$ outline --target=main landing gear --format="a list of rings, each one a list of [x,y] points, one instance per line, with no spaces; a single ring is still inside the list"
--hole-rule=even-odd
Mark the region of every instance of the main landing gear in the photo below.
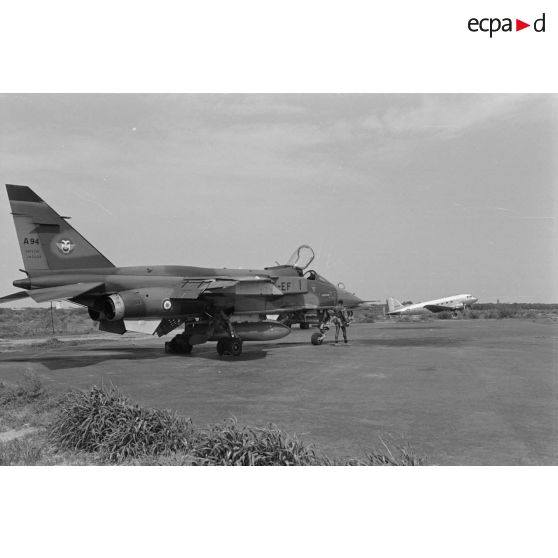
[[[168,354],[190,354],[193,347],[188,336],[184,334],[178,334],[170,341],[165,343],[165,352]],[[218,340],[216,349],[218,354],[222,357],[223,355],[240,356],[242,353],[242,340],[237,337],[226,337]]]
[[[220,308],[215,311],[214,318],[210,328],[212,334],[216,325],[228,336],[219,338],[217,343],[216,350],[220,357],[226,355],[239,356],[242,352],[242,340],[237,336],[232,323],[231,322],[231,317],[234,312],[234,307],[230,307],[226,308]]]
[[[191,325],[186,325],[183,333],[177,335],[170,341],[165,343],[165,352],[171,354],[189,354],[192,352],[193,344],[197,345],[213,339],[218,338],[216,349],[220,357],[224,355],[239,356],[242,352],[242,339],[236,335],[234,328],[230,320],[230,316],[233,312],[233,309],[216,309],[212,315],[208,314],[211,318],[206,325],[202,324],[197,328]]]
[[[165,352],[169,354],[190,354],[193,347],[190,343],[190,338],[183,333],[175,336],[170,342],[165,342]]]
[[[216,349],[220,357],[224,355],[240,356],[242,352],[242,340],[237,337],[226,337],[218,340]]]

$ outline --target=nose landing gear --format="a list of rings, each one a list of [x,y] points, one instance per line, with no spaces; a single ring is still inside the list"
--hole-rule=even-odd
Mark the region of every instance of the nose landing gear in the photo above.
[[[326,337],[327,331],[329,331],[329,326],[323,323],[321,323],[319,327],[319,332],[314,333],[311,337],[311,343],[314,345],[321,345]]]
[[[324,339],[324,335],[320,333],[317,332],[313,334],[311,338],[311,343],[314,345],[320,345],[322,344]]]

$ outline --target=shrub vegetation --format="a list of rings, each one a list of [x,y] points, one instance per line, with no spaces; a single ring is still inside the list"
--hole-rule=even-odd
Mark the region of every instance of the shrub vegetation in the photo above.
[[[291,436],[272,424],[263,428],[243,426],[238,425],[236,419],[232,418],[203,430],[199,432],[193,445],[192,454],[200,460],[198,464],[223,465],[311,465],[318,464],[318,459],[315,451],[312,446],[304,443],[295,436]]]
[[[24,439],[16,438],[0,444],[0,466],[9,465],[35,465],[42,457],[43,450],[41,441],[36,439],[22,438]]]
[[[22,405],[37,401],[47,395],[43,384],[35,374],[26,371],[18,382],[14,385],[0,381],[0,406],[13,406]]]
[[[366,454],[362,458],[350,457],[332,458],[320,452],[312,445],[272,424],[264,427],[241,425],[233,418],[202,428],[195,428],[190,420],[171,411],[142,407],[128,399],[115,387],[92,387],[86,391],[74,391],[55,397],[43,385],[39,378],[29,372],[15,385],[0,383],[0,430],[8,428],[16,437],[0,443],[0,465],[83,465],[98,464],[155,465],[317,465],[343,466],[382,465],[423,465],[424,458],[417,456],[409,446],[381,440],[382,447]]]
[[[52,335],[52,321],[54,325],[54,332],[58,335],[85,334],[98,332],[98,325],[91,320],[86,309],[80,308],[72,308],[53,310],[52,319],[50,308],[22,308],[16,309],[0,308],[0,338],[13,338]]]
[[[273,424],[263,427],[239,425],[236,419],[232,418],[205,428],[194,428],[190,420],[166,410],[143,408],[127,399],[116,387],[102,388],[94,386],[87,392],[71,392],[65,395],[60,404],[59,413],[49,429],[49,439],[58,450],[95,453],[102,461],[113,463],[150,464],[225,465],[421,465],[424,460],[414,455],[410,448],[382,443],[387,451],[369,453],[364,459],[352,458],[331,458],[318,452],[312,444],[305,443],[296,436],[283,431]]]
[[[188,450],[192,431],[190,421],[169,411],[142,407],[133,403],[117,389],[113,387],[105,389],[94,386],[87,392],[69,392],[61,401],[59,413],[50,429],[49,439],[61,449],[94,452],[111,462],[121,462],[129,458],[162,455]]]

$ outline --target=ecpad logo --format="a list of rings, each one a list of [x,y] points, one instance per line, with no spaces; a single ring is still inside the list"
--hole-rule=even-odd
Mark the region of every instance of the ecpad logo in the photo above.
[[[512,18],[484,18],[480,19],[476,18],[471,18],[468,22],[468,29],[472,32],[489,32],[489,36],[491,39],[493,34],[500,31],[505,32],[512,32],[513,30]],[[533,28],[535,32],[545,32],[545,13],[543,13],[541,17],[535,20],[533,24]],[[528,27],[532,25],[519,19],[515,19],[515,32],[520,31]]]

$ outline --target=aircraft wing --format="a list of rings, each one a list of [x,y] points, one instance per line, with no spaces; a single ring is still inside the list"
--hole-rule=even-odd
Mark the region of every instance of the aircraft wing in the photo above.
[[[182,285],[180,298],[198,298],[203,294],[209,295],[214,294],[230,294],[241,295],[264,296],[283,296],[283,291],[276,287],[274,283],[269,278],[248,276],[250,277],[226,278],[218,278],[211,280],[191,282]]]
[[[0,303],[30,297],[36,302],[45,302],[54,300],[69,299],[87,293],[104,286],[104,282],[85,282],[68,285],[27,290],[0,298]]]
[[[15,293],[1,297],[0,298],[0,304],[7,302],[8,302],[25,298],[29,297],[27,291],[20,291]]]

